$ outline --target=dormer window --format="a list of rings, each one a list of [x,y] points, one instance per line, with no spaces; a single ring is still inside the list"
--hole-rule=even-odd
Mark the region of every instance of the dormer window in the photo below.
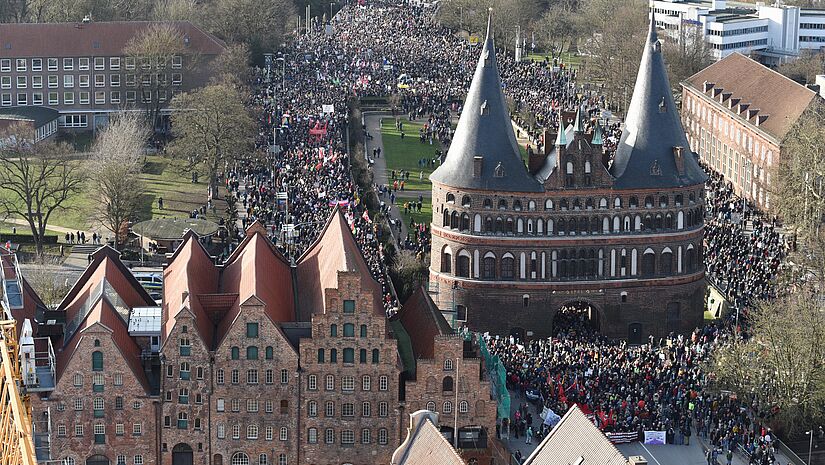
[[[484,55],[484,66],[486,67],[490,66],[491,62],[490,55],[490,50],[485,50]]]
[[[481,105],[480,110],[480,114],[483,116],[485,116],[489,114],[489,108],[487,100],[485,100]]]
[[[659,165],[658,160],[654,160],[654,161],[650,169],[650,172],[651,176],[661,176],[661,169]]]
[[[498,178],[502,178],[505,174],[504,169],[501,163],[499,162],[495,168],[494,173],[494,177]]]
[[[653,51],[657,53],[661,52],[661,42],[662,41],[658,40],[654,42],[652,46],[653,47]]]
[[[667,108],[666,102],[664,97],[662,97],[661,101],[659,104],[659,112],[662,113],[666,112]]]

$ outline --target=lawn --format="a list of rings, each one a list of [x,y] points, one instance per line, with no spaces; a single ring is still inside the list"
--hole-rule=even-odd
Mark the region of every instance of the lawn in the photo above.
[[[182,173],[174,161],[155,155],[148,155],[140,178],[147,190],[143,197],[136,222],[154,218],[173,217],[188,218],[192,210],[202,206],[206,202],[207,186],[202,176],[198,183],[192,183],[189,173]],[[101,229],[91,217],[94,200],[90,190],[94,188],[87,185],[82,192],[70,197],[65,204],[66,208],[53,212],[48,225],[86,231]],[[224,214],[226,204],[222,197],[215,204],[215,215],[208,211],[207,218],[213,220]],[[0,223],[0,230],[10,234],[12,225]],[[164,210],[159,210],[157,201],[160,196],[164,201]],[[17,225],[18,232],[27,233],[28,227]]]
[[[571,66],[577,68],[581,66],[582,62],[582,57],[578,55],[568,52],[564,52],[561,56],[561,63],[563,63],[567,66]],[[532,59],[536,61],[540,61],[546,58],[552,63],[552,58],[548,55],[541,53],[532,53],[527,55],[526,59]]]
[[[405,183],[405,190],[398,195],[396,201],[406,225],[409,225],[410,221],[430,223],[432,217],[431,192],[431,183],[428,177],[436,167],[423,167],[419,166],[419,160],[433,158],[437,150],[441,148],[440,144],[435,140],[432,146],[428,143],[423,144],[419,141],[418,130],[423,127],[423,123],[403,120],[405,138],[402,140],[392,118],[382,120],[382,136],[384,148],[382,154],[387,164],[387,174],[388,182],[392,182],[391,171],[410,170],[410,180]],[[417,201],[419,194],[423,195],[421,212],[410,213],[404,214],[403,205],[405,201]]]

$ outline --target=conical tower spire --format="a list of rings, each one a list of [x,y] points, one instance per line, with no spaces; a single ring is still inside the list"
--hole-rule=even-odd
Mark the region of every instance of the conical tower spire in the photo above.
[[[616,179],[614,186],[621,189],[632,188],[666,188],[702,184],[706,177],[692,154],[674,102],[655,25],[655,16],[651,14],[649,29],[622,135],[610,172]]]
[[[576,113],[574,126],[573,131],[574,129],[574,133],[582,133],[583,131],[583,124],[581,112],[582,108],[579,106]]]
[[[432,181],[452,187],[517,192],[542,192],[543,187],[527,170],[521,157],[513,130],[508,108],[503,93],[497,65],[491,15],[488,19],[487,36],[465,101],[461,116],[445,161],[430,177]]]
[[[555,145],[561,147],[566,147],[567,145],[566,129],[564,126],[563,122],[559,124],[558,134],[556,140]]]

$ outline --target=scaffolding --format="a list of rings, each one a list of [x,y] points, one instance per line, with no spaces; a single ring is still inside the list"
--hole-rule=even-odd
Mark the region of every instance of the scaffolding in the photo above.
[[[31,406],[27,395],[21,393],[23,382],[18,352],[16,325],[14,320],[2,320],[0,324],[0,394],[2,401],[0,405],[0,465],[36,465],[36,459],[33,441],[31,418]]]

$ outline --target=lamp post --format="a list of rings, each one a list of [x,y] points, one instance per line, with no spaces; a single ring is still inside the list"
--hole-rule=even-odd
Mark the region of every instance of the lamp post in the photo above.
[[[282,65],[282,89],[285,88],[285,58],[281,56],[280,56],[276,58],[276,61],[280,61]]]
[[[330,2],[330,24],[331,24],[333,16],[333,10],[334,2]]]
[[[811,465],[812,461],[812,451],[813,443],[814,431],[816,431],[812,428],[811,430],[806,432],[806,435],[810,435],[809,445],[808,464],[809,465]],[[820,426],[818,428],[821,435],[823,432],[823,428],[824,427]]]

